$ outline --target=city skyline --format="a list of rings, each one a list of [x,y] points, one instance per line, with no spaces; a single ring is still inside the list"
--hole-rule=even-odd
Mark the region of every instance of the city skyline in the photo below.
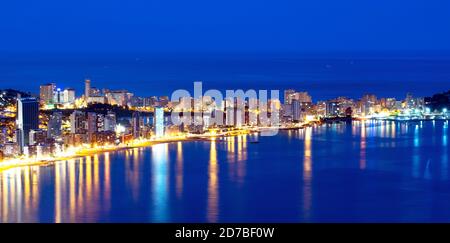
[[[0,8],[0,115],[0,223],[111,223],[152,224],[143,232],[147,237],[174,240],[281,240],[289,236],[300,239],[310,232],[304,223],[450,223],[450,28],[450,0],[373,1],[349,0],[190,0],[86,0],[70,1],[52,0],[30,1],[4,1]],[[124,224],[118,232],[129,234]]]
[[[90,82],[95,81],[90,78],[81,79],[76,85],[68,86],[59,86],[57,82],[50,82],[36,86],[38,88],[33,88],[34,91],[24,90],[7,87],[0,88],[0,90],[5,90],[10,89],[26,93],[32,96],[43,98],[42,95],[42,89],[46,87],[50,87],[62,97],[61,102],[54,102],[57,103],[70,103],[75,101],[75,98],[79,98],[86,95],[86,87],[85,83],[88,79]],[[164,97],[170,97],[170,93],[177,90],[177,88],[168,93],[161,93],[155,94],[150,91],[146,92],[135,90],[127,89],[125,85],[116,89],[112,89],[105,87],[98,87],[94,85],[90,87],[98,92],[103,93],[104,91],[111,92],[126,92],[132,94],[139,94],[146,93],[138,96],[143,98]],[[372,94],[376,95],[378,93],[361,90],[361,96],[351,96],[335,93],[330,99],[341,97],[344,97],[352,99],[358,99],[365,95]],[[420,90],[406,89],[398,92],[402,94],[395,96],[383,96],[386,98],[394,98],[399,99],[403,98],[409,94],[414,94]],[[440,93],[448,91],[447,85],[442,85],[441,88],[437,88],[435,93]],[[246,89],[240,88],[232,88],[228,89],[224,88],[225,89],[218,89],[220,92],[241,90],[246,91]],[[283,89],[278,89],[281,94],[293,88],[288,86]],[[308,93],[308,89],[301,89],[296,92],[304,92]],[[280,101],[285,102],[285,96],[282,94]],[[192,81],[189,85],[199,82],[206,83],[201,81]],[[315,102],[326,100],[327,99],[317,99],[316,97]],[[433,95],[431,92],[430,94],[421,96],[425,97]],[[194,89],[192,88],[187,88],[188,92]],[[78,89],[74,89],[75,86],[79,87]],[[96,98],[96,95],[91,96]]]
[[[103,147],[111,148],[152,141],[201,135],[209,137],[224,136],[237,131],[246,133],[258,131],[264,137],[263,128],[268,127],[277,131],[266,136],[275,136],[279,129],[293,129],[330,120],[364,120],[368,119],[409,120],[426,119],[424,120],[447,119],[449,108],[449,97],[450,91],[430,97],[415,97],[409,93],[402,99],[377,97],[373,94],[366,94],[356,100],[341,96],[328,100],[314,102],[308,92],[288,89],[281,94],[279,90],[270,90],[270,96],[254,90],[239,90],[223,95],[217,90],[202,91],[202,82],[194,82],[194,96],[186,90],[177,90],[170,97],[179,97],[175,100],[170,100],[169,96],[141,98],[126,90],[109,90],[106,86],[102,89],[94,87],[91,79],[84,79],[84,92],[78,97],[73,89],[60,89],[56,83],[41,84],[39,97],[22,97],[19,92],[10,104],[3,104],[2,117],[17,117],[11,122],[4,121],[1,125],[9,130],[2,129],[4,144],[0,144],[1,156],[15,157],[19,156],[43,158],[47,155],[55,156],[71,149],[67,146],[78,147],[77,152],[90,147],[96,149]],[[133,112],[126,116],[118,117],[115,112],[119,109]],[[151,119],[142,117],[140,112],[153,114]],[[65,121],[70,123],[68,127],[62,128]],[[63,115],[64,110],[71,111],[68,119],[67,112]],[[88,110],[97,105],[97,110]],[[123,118],[128,120],[125,124]]]

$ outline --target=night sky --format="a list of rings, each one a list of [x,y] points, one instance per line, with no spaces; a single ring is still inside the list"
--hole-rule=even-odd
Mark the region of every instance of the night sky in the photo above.
[[[34,0],[1,1],[0,8],[0,88],[11,88],[38,93],[40,83],[56,82],[60,88],[71,87],[77,89],[78,95],[83,91],[83,78],[91,78],[95,87],[116,89],[127,89],[141,96],[168,95],[176,89],[192,87],[192,81],[202,80],[208,88],[279,89],[295,88],[309,91],[316,99],[326,99],[341,95],[358,97],[367,92],[374,92],[382,96],[404,97],[405,93],[410,91],[419,95],[427,95],[447,90],[450,79],[450,1],[446,0],[308,0],[138,0]],[[428,61],[360,62],[354,57],[395,56],[400,54],[416,58],[425,55],[444,57],[445,61]],[[308,62],[300,59],[308,55],[326,57],[321,61]],[[337,62],[328,57],[343,54],[348,58]]]
[[[13,0],[0,3],[0,51],[19,52],[36,51],[42,52],[81,51],[113,51],[117,52],[138,51],[160,52],[175,51],[195,52],[228,51],[275,51],[375,51],[406,50],[411,51],[450,50],[450,2],[446,0],[381,0],[373,1],[351,0],[278,0],[274,1],[258,0],[122,0],[49,0],[35,1]]]

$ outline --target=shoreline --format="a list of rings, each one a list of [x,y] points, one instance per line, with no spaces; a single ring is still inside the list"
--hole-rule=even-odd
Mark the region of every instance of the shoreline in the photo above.
[[[35,160],[27,162],[11,164],[12,165],[2,165],[3,161],[0,164],[0,173],[1,173],[7,170],[17,168],[29,166],[44,166],[53,164],[57,162],[89,156],[111,152],[116,152],[130,149],[139,148],[144,148],[159,144],[166,144],[178,142],[206,141],[211,141],[211,140],[223,137],[233,137],[241,135],[247,135],[255,132],[249,131],[241,134],[236,134],[219,136],[215,136],[181,137],[170,139],[165,140],[145,141],[139,144],[129,145],[107,148],[99,148],[85,149],[75,153],[76,154],[65,157],[35,161]]]
[[[125,150],[130,149],[148,147],[159,144],[178,142],[193,141],[203,141],[208,139],[196,139],[182,138],[173,139],[164,141],[150,141],[142,143],[142,145],[135,145],[116,147],[112,148],[94,149],[89,149],[83,150],[71,156],[64,157],[45,160],[39,161],[34,161],[26,162],[18,164],[8,165],[2,166],[1,164],[4,162],[0,162],[0,173],[10,169],[23,167],[30,166],[44,166],[53,164],[57,162],[62,161],[79,158],[92,155],[101,154],[109,152],[116,152]]]
[[[190,137],[180,137],[164,140],[144,141],[139,144],[128,145],[106,148],[99,148],[83,149],[77,152],[73,155],[57,158],[38,161],[35,160],[27,162],[20,163],[16,163],[9,165],[2,165],[3,162],[9,162],[5,161],[0,162],[0,173],[10,169],[23,167],[28,166],[44,166],[53,164],[57,162],[62,161],[79,158],[83,157],[88,156],[110,152],[116,152],[125,150],[129,149],[150,147],[154,145],[161,144],[179,142],[206,141],[217,140],[215,139],[226,137],[233,137],[242,135],[246,135],[256,133],[260,133],[263,128],[255,130],[244,130],[245,132],[238,134],[232,134],[232,133],[213,136],[209,135],[202,135]],[[281,131],[294,130],[298,130],[317,125],[320,126],[328,123],[321,123],[311,122],[313,123],[306,124],[296,127],[283,127],[277,128]],[[379,120],[401,122],[411,122],[430,121],[434,120],[401,120],[379,119],[373,119],[373,118],[369,120]],[[448,121],[448,119],[439,119],[443,121]]]

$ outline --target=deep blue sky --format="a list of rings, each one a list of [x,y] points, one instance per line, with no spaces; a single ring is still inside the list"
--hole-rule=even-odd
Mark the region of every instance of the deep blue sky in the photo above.
[[[442,0],[280,0],[273,1],[257,0],[66,0],[50,0],[34,1],[15,0],[0,2],[0,51],[125,51],[146,51],[155,52],[178,51],[257,51],[331,51],[450,50],[450,1]]]

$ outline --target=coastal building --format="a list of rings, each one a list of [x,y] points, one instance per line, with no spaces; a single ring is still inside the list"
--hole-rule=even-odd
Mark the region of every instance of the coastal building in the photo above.
[[[281,114],[281,121],[285,123],[290,122],[291,122],[293,118],[292,109],[292,104],[284,104],[282,105]]]
[[[23,131],[22,129],[16,129],[14,135],[14,142],[17,146],[17,150],[18,154],[23,154],[25,145]]]
[[[97,132],[93,133],[91,139],[90,143],[102,146],[105,145],[111,145],[115,143],[116,137],[116,133],[112,131],[104,131],[100,132]]]
[[[7,127],[3,126],[1,126],[0,129],[0,145],[5,144],[8,140]]]
[[[310,95],[306,92],[296,92],[292,94],[291,93],[290,98],[292,103],[292,100],[297,100],[301,103],[311,103],[312,101],[312,99]]]
[[[106,103],[111,105],[126,106],[127,106],[128,100],[128,91],[124,90],[110,91],[112,90],[105,90],[105,93]]]
[[[19,146],[22,148],[29,143],[29,134],[31,130],[39,128],[39,103],[37,99],[32,97],[27,98],[17,98],[17,118],[16,125],[17,129],[21,130],[20,137],[21,135]]]
[[[158,107],[156,109],[155,107],[154,123],[155,135],[158,139],[159,138],[164,136],[164,110],[162,107]]]
[[[12,157],[16,156],[23,153],[22,152],[21,150],[20,152],[20,148],[17,143],[13,142],[6,142],[3,146],[3,155],[6,157]]]
[[[375,95],[371,94],[366,94],[361,98],[360,105],[360,113],[363,115],[370,115],[376,112],[377,97]]]
[[[103,132],[104,130],[105,117],[107,117],[103,114],[97,114],[97,131],[99,132]]]
[[[85,92],[84,94],[86,102],[90,96],[91,92],[91,80],[89,79],[85,79]]]
[[[56,88],[56,84],[54,83],[49,83],[40,86],[40,101],[41,105],[44,105],[53,104],[54,92]]]
[[[94,96],[101,96],[102,94],[101,95],[101,90],[95,87],[91,87],[89,93],[89,97]]]
[[[141,117],[139,113],[140,112],[134,112],[132,115],[132,119],[131,123],[132,129],[133,138],[137,139],[141,137],[141,131],[140,133],[141,123]]]
[[[109,111],[105,117],[104,120],[104,125],[103,130],[106,131],[115,131],[116,129],[116,114],[113,112]]]
[[[75,110],[70,116],[71,130],[71,134],[86,134],[87,132],[87,120],[84,112]]]
[[[53,96],[53,104],[60,104],[64,103],[64,95],[63,91],[59,88],[58,88],[54,91]]]
[[[326,110],[327,105],[326,101],[318,101],[316,105],[315,104],[314,112],[317,116],[322,117],[326,116],[326,114],[327,108]]]
[[[301,121],[301,108],[300,101],[295,99],[290,102],[292,102],[291,104],[292,108],[293,120],[294,122],[298,122]]]
[[[326,116],[331,117],[339,116],[340,113],[339,104],[337,101],[333,100],[326,102]]]
[[[105,104],[106,102],[106,98],[103,96],[96,96],[92,95],[88,97],[87,102],[89,104]]]
[[[159,101],[159,105],[163,107],[167,106],[169,102],[169,97],[167,96],[160,96]]]
[[[64,96],[63,102],[67,104],[71,104],[75,102],[76,96],[75,89],[70,88],[66,88],[65,90],[64,88],[63,94],[63,98]]]
[[[88,112],[87,115],[87,128],[88,140],[91,141],[94,133],[98,132],[97,119],[97,114],[93,112]]]
[[[88,135],[86,134],[77,134],[71,133],[63,136],[63,139],[64,145],[71,146],[78,146],[84,144],[86,144],[88,141]]]
[[[148,97],[143,99],[143,103],[144,107],[148,107],[148,108],[157,106],[158,104],[158,98],[155,96],[151,96],[153,97]]]
[[[47,136],[50,138],[55,138],[53,139],[60,137],[62,133],[62,112],[53,112],[50,116],[48,123],[47,130]]]
[[[339,97],[334,100],[338,103],[339,110],[338,115],[341,116],[346,116],[349,114],[347,114],[350,110],[353,111],[355,105],[353,100],[349,98],[345,97]]]
[[[35,130],[31,130],[29,134],[29,145],[34,145],[43,144],[45,143],[47,138],[47,132],[41,129],[37,129]]]
[[[294,95],[296,91],[292,89],[289,89],[284,91],[284,103],[288,105],[291,105],[292,101],[293,93]]]

